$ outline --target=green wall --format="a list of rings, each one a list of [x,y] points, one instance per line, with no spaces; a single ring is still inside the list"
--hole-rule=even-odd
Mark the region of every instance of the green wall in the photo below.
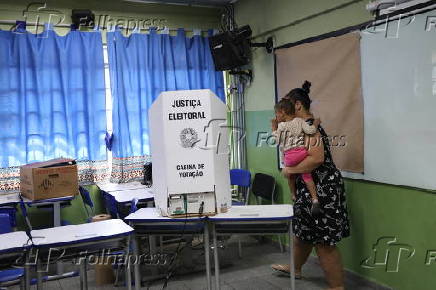
[[[346,268],[381,284],[387,285],[395,289],[435,289],[436,281],[435,271],[436,262],[426,265],[428,250],[436,250],[436,218],[434,214],[436,203],[436,194],[426,191],[356,180],[346,179],[346,188],[352,230],[351,236],[340,243],[340,248]],[[272,30],[276,30],[256,38],[259,42],[272,35],[276,46],[300,40],[371,20],[371,15],[364,9],[368,1],[362,1],[320,16],[307,17],[348,2],[343,0],[313,0],[309,1],[285,0],[255,0],[241,0],[236,4],[235,12],[238,25],[250,24],[254,36]],[[254,73],[254,83],[248,88],[245,99],[246,110],[248,165],[252,173],[261,172],[273,175],[278,181],[279,201],[286,203],[290,203],[290,193],[286,183],[278,171],[276,149],[264,145],[260,147],[256,144],[258,132],[270,132],[270,120],[273,116],[274,94],[274,73],[273,56],[266,54],[262,48],[254,51],[252,68]],[[381,237],[396,237],[396,241],[390,247],[388,258],[389,266],[379,265],[371,268],[361,266],[362,261],[373,256],[373,247]],[[397,273],[393,263],[400,248],[403,248]],[[378,247],[377,259],[383,265],[385,249]],[[288,27],[283,26],[308,17],[309,19]],[[408,259],[408,250],[415,249],[414,255]]]

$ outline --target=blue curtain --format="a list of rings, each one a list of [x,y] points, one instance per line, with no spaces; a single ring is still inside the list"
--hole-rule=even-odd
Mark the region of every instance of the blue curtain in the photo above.
[[[35,161],[41,161],[61,156],[74,158],[80,160],[106,160],[106,150],[104,140],[106,129],[105,92],[103,50],[101,32],[86,32],[72,31],[65,36],[59,36],[53,31],[49,29],[42,34],[35,35],[24,31],[0,31],[0,168],[12,167]],[[4,170],[1,178],[7,175]]]
[[[197,35],[190,37],[186,37],[184,30],[180,28],[175,37],[168,34],[158,34],[155,30],[151,30],[149,34],[134,33],[127,38],[122,35],[120,31],[111,32],[107,33],[113,104],[113,127],[114,137],[113,150],[114,162],[112,177],[119,180],[133,179],[142,173],[141,166],[144,161],[144,157],[150,155],[148,123],[148,110],[153,102],[162,91],[196,89],[210,89],[225,102],[223,75],[221,71],[216,73],[207,38]]]

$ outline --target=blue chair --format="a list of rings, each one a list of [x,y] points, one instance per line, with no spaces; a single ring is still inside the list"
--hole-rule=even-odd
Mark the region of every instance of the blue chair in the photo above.
[[[83,205],[85,209],[87,216],[87,222],[89,223],[94,215],[94,204],[91,198],[89,191],[85,188],[81,186],[80,185],[79,190],[80,194],[82,198]],[[88,206],[89,207],[91,211],[91,215],[90,212],[88,210]]]
[[[238,186],[237,190],[238,194],[238,198],[232,201],[232,206],[238,206],[247,205],[249,201],[249,197],[251,182],[251,175],[250,171],[242,169],[230,169],[230,181],[231,185],[235,185]],[[238,239],[238,254],[240,259],[242,256],[242,248],[241,241],[242,240]],[[240,196],[239,192],[243,193],[242,197]]]
[[[20,284],[20,289],[24,289],[24,269],[22,268],[16,268],[12,269],[8,269],[0,271],[0,287],[6,286],[12,284],[14,284],[14,282],[19,282]],[[0,213],[0,234],[3,234],[8,233],[12,231],[12,228],[9,214],[4,213]]]
[[[9,214],[5,213],[0,213],[0,234],[3,234],[8,233],[12,231],[12,227],[11,225],[10,218]]]
[[[238,186],[238,192],[241,187],[244,196],[240,197],[238,193],[238,195],[239,199],[232,201],[232,205],[247,205],[249,200],[249,196],[251,183],[251,175],[250,171],[242,169],[231,169],[230,172],[230,181],[231,185],[235,185]]]
[[[21,195],[20,194],[19,199],[20,199],[19,204],[21,211],[21,213],[25,221],[26,226],[27,228],[26,232],[30,238],[30,233],[32,230],[32,226],[28,217],[27,209],[23,199]]]
[[[116,271],[114,285],[117,286],[118,286],[119,282],[119,274],[120,270],[126,265],[115,263],[113,266]],[[137,211],[138,209],[138,200],[139,199],[135,198],[131,200],[131,204],[130,208],[129,213],[133,213]],[[111,255],[118,256],[123,256],[126,254],[125,251],[118,251],[113,253],[109,254]],[[114,202],[108,197],[109,208],[115,206],[111,205]],[[115,211],[116,209],[117,208],[112,208],[112,211]],[[129,271],[129,269],[124,269],[127,271]],[[119,213],[114,213],[117,214]]]
[[[138,209],[138,200],[137,198],[133,198],[131,202],[130,213],[133,213],[137,211]]]
[[[14,228],[16,227],[16,208],[14,207],[0,207],[0,213],[8,214],[9,215],[11,227]]]
[[[20,284],[20,289],[24,289],[24,269],[22,268],[16,268],[12,269],[9,269],[0,271],[0,287],[6,286],[4,287],[6,287],[12,284],[14,284],[14,282],[19,282]]]
[[[111,215],[111,218],[117,219],[115,218],[120,218],[120,214],[119,212],[117,203],[114,197],[106,192],[105,191],[101,191],[102,197],[103,198],[107,214]]]

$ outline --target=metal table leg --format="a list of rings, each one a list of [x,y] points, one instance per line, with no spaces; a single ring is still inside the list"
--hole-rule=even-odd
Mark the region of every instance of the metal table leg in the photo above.
[[[54,227],[58,227],[61,226],[61,203],[59,202],[54,202],[53,205],[53,223]]]
[[[205,260],[206,273],[207,277],[207,290],[211,290],[212,288],[211,274],[210,263],[210,251],[209,238],[209,234],[208,223],[205,223],[204,228],[204,238],[203,243],[204,241]]]
[[[125,264],[126,285],[127,289],[130,290],[132,289],[132,281],[130,265],[131,260],[130,257],[130,251],[129,253],[130,248],[131,236],[128,236],[127,239],[125,251],[126,258],[127,260]],[[136,281],[135,288],[138,283]],[[140,286],[140,283],[139,284]]]
[[[138,244],[137,240],[136,235],[133,235],[132,240],[133,254],[135,263],[134,268],[134,276],[135,286],[135,290],[139,290],[141,286],[140,267],[139,253]]]
[[[61,202],[54,202],[53,205],[53,223],[54,227],[60,227],[61,225]],[[56,263],[56,271],[58,275],[64,274],[63,273],[63,263],[60,261]]]
[[[219,271],[220,271],[219,267],[218,252],[217,235],[216,233],[215,224],[212,223],[213,242],[214,248],[214,254],[215,272],[215,278],[216,290],[219,290],[220,288],[220,279],[219,275],[220,275]]]
[[[80,285],[82,290],[88,290],[87,270],[87,258],[81,260],[80,267]]]
[[[80,289],[83,290],[84,290],[84,286],[83,271],[84,273],[83,269],[82,262],[80,262],[81,264],[79,266],[79,273],[80,285]]]
[[[25,289],[28,290],[30,289],[30,279],[31,281],[30,274],[30,269],[29,252],[26,252],[25,257],[25,263],[24,267],[25,271]]]
[[[149,243],[150,255],[156,254],[158,252],[157,249],[157,241],[159,237],[155,235],[149,235]],[[159,276],[159,270],[157,267],[153,267],[152,269],[151,267],[151,275],[152,277],[156,277]],[[161,252],[160,254],[162,254]]]
[[[294,290],[295,288],[295,267],[294,262],[293,243],[293,238],[292,219],[289,224],[289,247],[290,247],[289,251],[290,255],[290,276],[291,290]]]
[[[37,290],[42,290],[43,288],[42,277],[41,262],[39,258],[38,256],[38,258],[36,267],[37,277]]]

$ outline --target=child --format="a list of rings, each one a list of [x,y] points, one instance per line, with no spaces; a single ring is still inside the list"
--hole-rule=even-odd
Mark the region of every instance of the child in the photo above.
[[[285,166],[295,166],[305,159],[308,154],[308,152],[305,146],[305,134],[311,135],[315,134],[320,123],[319,119],[315,120],[314,125],[310,125],[300,118],[295,117],[295,109],[293,104],[286,100],[281,100],[276,104],[275,109],[276,118],[272,120],[272,125],[273,135],[278,143],[283,154],[283,158]],[[314,181],[313,181],[311,173],[303,173],[302,177],[310,193],[312,202],[311,212],[313,216],[318,216],[321,211]],[[296,180],[296,175],[290,175],[288,181],[288,183],[293,195],[293,200],[295,200],[296,186],[295,184]]]

